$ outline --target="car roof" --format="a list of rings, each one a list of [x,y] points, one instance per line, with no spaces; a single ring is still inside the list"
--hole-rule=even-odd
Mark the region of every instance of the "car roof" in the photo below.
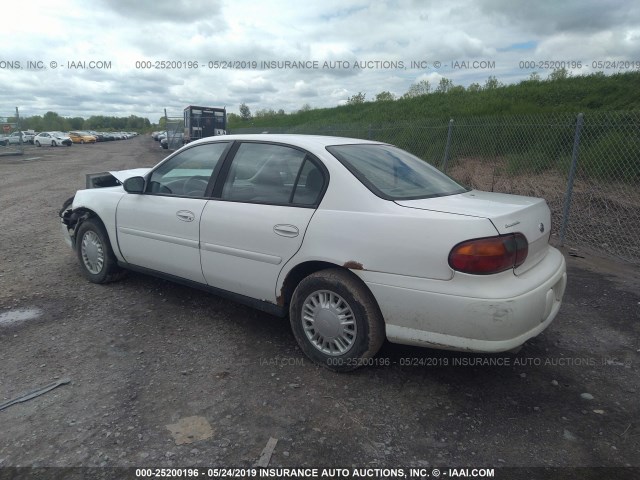
[[[283,143],[304,148],[323,148],[329,146],[355,144],[383,144],[383,142],[373,141],[353,138],[330,136],[314,135],[292,134],[242,134],[238,135],[227,135],[203,138],[191,143],[190,145],[209,142],[213,140],[222,141],[257,141],[264,142]]]

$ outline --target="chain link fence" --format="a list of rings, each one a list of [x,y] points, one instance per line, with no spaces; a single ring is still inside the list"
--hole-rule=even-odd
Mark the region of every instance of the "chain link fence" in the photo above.
[[[586,246],[636,264],[640,262],[640,112],[606,112],[584,114],[547,114],[471,117],[422,121],[416,123],[367,125],[340,125],[323,127],[259,128],[236,129],[232,133],[304,133],[359,138],[388,142],[413,153],[441,169],[462,184],[475,189],[545,198],[551,209],[553,222],[552,237],[554,243],[573,247]]]
[[[167,113],[165,109],[165,119],[167,138],[167,148],[170,150],[176,150],[182,147],[184,143],[184,117],[173,117],[167,116]]]
[[[20,120],[18,108],[16,108],[14,112],[0,112],[0,155],[20,155],[24,153],[24,145],[22,135],[19,134],[20,130]]]

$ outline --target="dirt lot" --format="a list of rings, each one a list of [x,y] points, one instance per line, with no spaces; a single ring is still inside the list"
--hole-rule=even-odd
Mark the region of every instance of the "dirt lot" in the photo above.
[[[166,154],[148,135],[129,140],[64,148],[28,148],[23,157],[0,157],[0,404],[43,385],[68,377],[71,382],[31,400],[0,410],[0,467],[29,466],[253,466],[271,437],[278,439],[269,466],[364,467],[424,467],[599,466],[640,468],[640,283],[637,270],[586,255],[582,258],[568,256],[569,284],[562,310],[550,328],[516,354],[474,356],[385,344],[377,359],[383,365],[361,369],[349,374],[336,374],[309,363],[296,346],[288,322],[213,296],[136,273],[121,282],[102,286],[89,283],[82,277],[75,257],[61,239],[57,212],[65,199],[84,186],[86,173],[153,165]],[[184,441],[166,426],[197,416]]]

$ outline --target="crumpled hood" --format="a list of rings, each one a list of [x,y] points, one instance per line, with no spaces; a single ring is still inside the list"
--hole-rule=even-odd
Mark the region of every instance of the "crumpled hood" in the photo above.
[[[115,177],[119,182],[123,183],[127,179],[133,177],[146,175],[152,168],[137,168],[135,169],[124,170],[118,171],[109,171],[109,173]]]

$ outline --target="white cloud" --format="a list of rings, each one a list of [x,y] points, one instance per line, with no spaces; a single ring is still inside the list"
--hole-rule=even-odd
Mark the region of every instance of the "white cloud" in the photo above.
[[[302,3],[291,0],[257,2],[242,0],[215,2],[201,0],[143,1],[105,0],[90,7],[80,0],[60,0],[53,9],[48,0],[31,0],[27,18],[20,3],[10,2],[3,6],[4,21],[0,76],[0,116],[10,114],[18,104],[23,115],[43,114],[50,109],[66,116],[143,114],[155,122],[165,109],[178,115],[187,104],[225,105],[233,112],[244,101],[254,110],[265,109],[296,111],[306,102],[315,107],[329,107],[344,103],[349,96],[362,92],[370,99],[383,90],[401,96],[412,83],[426,78],[435,86],[443,75],[459,85],[484,82],[490,74],[507,83],[527,78],[532,70],[519,68],[522,60],[578,60],[590,65],[593,60],[638,60],[640,56],[640,5],[633,2],[584,0],[558,3],[549,1],[507,3],[496,0],[452,0],[448,2],[337,0]],[[290,68],[260,69],[260,63],[267,60],[332,62],[333,68]],[[495,69],[452,69],[452,61],[494,60]],[[111,61],[111,69],[68,69],[67,61]],[[404,62],[405,68],[352,68],[355,61]],[[25,69],[26,61],[41,61],[48,69],[34,71]],[[409,68],[411,61],[428,62],[429,68]],[[209,61],[227,62],[227,68],[209,68]],[[141,68],[139,61],[151,62],[151,68]],[[335,67],[336,62],[349,63],[350,68]],[[572,73],[592,73],[590,67]],[[198,68],[188,68],[190,62],[198,62]],[[52,61],[58,62],[57,69],[49,68]],[[18,61],[22,69],[11,68]]]

